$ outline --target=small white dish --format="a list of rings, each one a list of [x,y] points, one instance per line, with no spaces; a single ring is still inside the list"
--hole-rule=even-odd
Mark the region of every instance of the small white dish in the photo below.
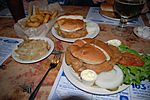
[[[17,53],[16,55],[15,51],[18,47],[15,48],[12,52],[12,56],[15,61],[22,63],[34,63],[42,60],[49,56],[52,52],[54,48],[54,44],[52,40],[46,37],[33,37],[29,39],[33,39],[37,40],[38,39],[47,41],[50,46],[50,48],[48,52],[40,58],[35,60],[23,60],[17,57]]]
[[[150,40],[150,27],[146,26],[142,27],[135,27],[133,30],[136,35],[141,38],[146,40]]]
[[[87,69],[85,70],[83,70],[80,75],[81,79],[82,79],[82,83],[86,84],[84,85],[92,86],[94,84],[97,77],[96,71],[95,73],[93,70]]]
[[[111,39],[113,40],[109,40],[105,43],[109,43],[107,44],[112,45],[118,47],[121,45],[121,41],[117,39]]]

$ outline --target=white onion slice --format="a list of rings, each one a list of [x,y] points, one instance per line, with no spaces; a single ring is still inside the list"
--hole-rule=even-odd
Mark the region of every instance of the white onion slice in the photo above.
[[[108,89],[112,89],[116,88],[122,84],[123,80],[123,73],[121,69],[116,65],[115,65],[113,70],[107,72],[103,72],[98,75],[95,83],[96,85],[102,88]]]

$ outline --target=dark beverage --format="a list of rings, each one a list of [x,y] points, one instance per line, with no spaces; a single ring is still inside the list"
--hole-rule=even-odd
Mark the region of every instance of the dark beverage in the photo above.
[[[127,18],[129,18],[139,15],[139,14],[143,8],[144,6],[144,2],[145,4],[144,0],[141,2],[141,0],[116,0],[115,5],[115,9],[118,14],[122,17]]]
[[[146,0],[148,1],[146,2],[150,12],[150,0]]]
[[[24,8],[23,4],[23,0],[6,0],[8,7],[16,23],[19,19],[26,17],[25,16]]]

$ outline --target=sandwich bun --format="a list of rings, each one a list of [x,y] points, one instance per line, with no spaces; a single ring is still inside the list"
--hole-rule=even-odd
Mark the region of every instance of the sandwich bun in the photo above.
[[[106,58],[103,52],[97,48],[93,47],[95,46],[90,45],[86,44],[88,45],[85,45],[81,47],[80,47],[76,45],[72,45],[71,48],[71,52],[73,56],[78,58],[84,62],[90,64],[98,64],[103,63],[106,59]]]
[[[72,67],[75,71],[76,72],[80,74],[82,70],[89,69],[94,71],[98,74],[102,72],[108,71],[112,70],[114,65],[121,59],[121,53],[118,48],[112,45],[108,45],[108,44],[96,39],[87,38],[83,38],[85,39],[77,40],[67,48],[67,50],[65,54],[66,58],[65,56],[66,62],[67,64],[72,66]]]
[[[73,43],[74,44],[70,46],[70,50],[73,56],[79,59],[88,64],[100,64],[107,60],[107,61],[110,60],[111,50],[109,50],[109,46],[106,44],[102,42],[103,43],[98,43],[101,41],[98,41],[98,42],[93,39],[87,38],[86,39],[78,40]]]
[[[99,13],[104,16],[106,17],[115,18],[119,19],[121,17],[115,12],[114,5],[114,4],[109,3],[105,2],[107,3],[102,3],[100,6],[100,8]]]
[[[87,30],[86,29],[86,22],[84,22],[83,17],[84,16],[78,15],[63,15],[61,16],[57,19],[55,26],[54,24],[54,26],[57,31],[58,32],[60,36],[67,38],[79,38],[84,36],[88,34]]]
[[[101,4],[100,9],[101,7],[101,11],[114,12],[114,9],[113,4],[106,3],[102,3],[104,4]]]
[[[58,24],[60,28],[60,30],[68,32],[74,32],[83,28],[84,28],[84,24],[85,25],[83,20],[77,19],[69,19],[63,18],[59,20],[58,19]]]

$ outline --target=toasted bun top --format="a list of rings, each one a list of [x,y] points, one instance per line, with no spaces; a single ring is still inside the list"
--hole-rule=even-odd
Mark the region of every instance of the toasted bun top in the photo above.
[[[105,60],[105,54],[104,56],[103,52],[91,45],[87,44],[88,45],[85,45],[81,47],[80,47],[76,45],[72,45],[71,48],[71,52],[73,56],[78,58],[84,62],[90,64],[99,64],[104,62]]]
[[[74,32],[81,29],[85,27],[85,22],[83,20],[83,16],[79,15],[63,15],[65,16],[60,16],[57,21],[57,23],[60,28],[60,30],[67,32]]]
[[[59,26],[62,31],[71,32],[73,32],[81,29],[85,27],[84,26],[85,24],[83,20],[77,19],[68,19],[62,18],[64,19],[61,19],[57,21]]]
[[[101,11],[114,12],[114,9],[113,4],[106,3],[102,3],[104,4],[101,4],[100,9],[101,7]]]
[[[88,64],[100,64],[106,61],[106,60],[110,60],[111,54],[111,50],[108,45],[104,43],[101,41],[94,39],[86,38],[88,39],[78,40],[73,43],[74,44],[70,46],[70,50],[72,55],[77,58]]]

